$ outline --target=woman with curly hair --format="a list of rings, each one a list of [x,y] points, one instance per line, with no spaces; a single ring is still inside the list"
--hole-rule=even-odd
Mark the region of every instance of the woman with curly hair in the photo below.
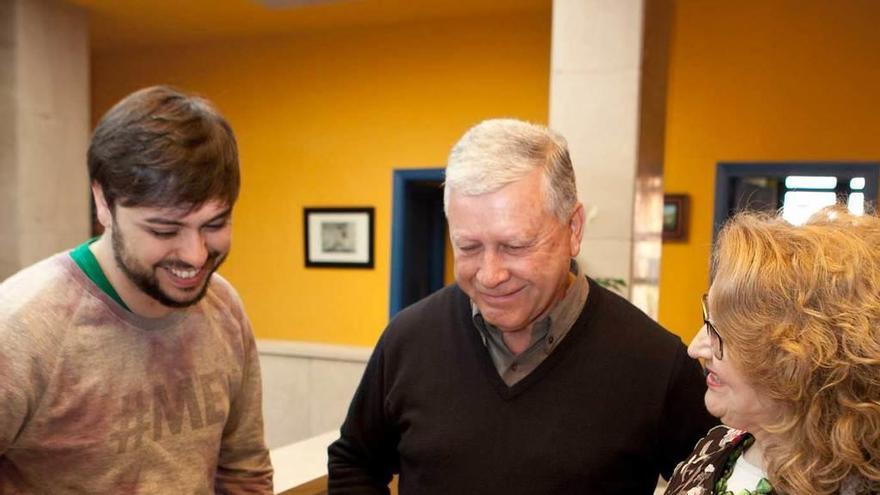
[[[794,226],[777,217],[748,213],[740,214],[727,223],[718,238],[713,258],[713,281],[708,294],[702,298],[704,325],[689,348],[690,356],[704,361],[708,389],[705,396],[706,408],[723,422],[698,443],[691,457],[677,466],[667,490],[666,495],[785,494],[795,495],[830,494],[858,495],[880,493],[880,219],[873,216],[854,216],[839,206],[817,212],[804,226]]]

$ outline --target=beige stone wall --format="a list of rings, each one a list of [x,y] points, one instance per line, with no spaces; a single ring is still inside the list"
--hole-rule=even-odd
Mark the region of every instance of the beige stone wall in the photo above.
[[[0,229],[0,279],[38,260],[83,241],[89,233],[88,183],[85,156],[89,132],[89,65],[87,15],[80,9],[55,0],[0,0],[0,22],[5,23],[0,34],[0,104],[0,109],[5,117],[0,125]]]
[[[0,279],[4,278],[15,271],[19,266],[18,251],[18,219],[16,206],[17,200],[16,118],[15,91],[15,17],[15,0],[0,0]]]
[[[655,43],[667,44],[668,27],[666,23],[644,23],[647,7],[656,10],[650,20],[668,19],[669,2],[661,0],[554,0],[551,61],[550,126],[567,137],[577,178],[578,192],[587,214],[582,250],[578,260],[588,275],[623,279],[628,285],[622,292],[649,314],[655,317],[660,246],[659,232],[662,197],[662,171],[666,48]]]
[[[601,277],[618,277],[629,281],[631,272],[633,213],[633,196],[637,154],[642,12],[642,0],[555,0],[553,6],[550,107],[549,125],[567,137],[576,174],[579,196],[587,212],[588,222],[585,228],[584,243],[579,260],[588,274]]]

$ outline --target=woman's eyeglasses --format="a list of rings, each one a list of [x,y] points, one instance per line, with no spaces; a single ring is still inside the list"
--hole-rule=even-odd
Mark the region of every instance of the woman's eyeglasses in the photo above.
[[[710,339],[713,355],[716,359],[721,360],[723,357],[723,340],[710,320],[708,309],[707,295],[705,293],[701,299],[703,321]]]

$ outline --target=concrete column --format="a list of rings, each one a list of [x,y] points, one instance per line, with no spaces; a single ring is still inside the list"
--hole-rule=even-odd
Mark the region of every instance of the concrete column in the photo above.
[[[622,292],[649,314],[656,317],[662,213],[662,166],[665,114],[665,98],[667,54],[671,0],[554,0],[551,62],[550,125],[568,139],[577,178],[579,195],[586,208],[588,221],[579,263],[590,276],[623,279],[627,285]]]
[[[89,133],[89,63],[87,14],[79,8],[56,0],[0,0],[0,115],[5,116],[0,121],[0,281],[19,269],[60,250],[70,248],[83,241],[89,233],[89,192],[85,157]]]

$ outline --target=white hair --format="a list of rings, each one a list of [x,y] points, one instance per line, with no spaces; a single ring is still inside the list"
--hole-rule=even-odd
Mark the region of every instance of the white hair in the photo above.
[[[461,194],[472,196],[494,192],[509,184],[517,181],[539,168],[544,171],[544,192],[545,208],[566,223],[577,201],[575,178],[566,141],[561,135],[545,127],[514,119],[492,119],[483,121],[467,131],[451,150],[446,169],[444,200],[444,210],[448,209],[450,191],[454,190]]]

